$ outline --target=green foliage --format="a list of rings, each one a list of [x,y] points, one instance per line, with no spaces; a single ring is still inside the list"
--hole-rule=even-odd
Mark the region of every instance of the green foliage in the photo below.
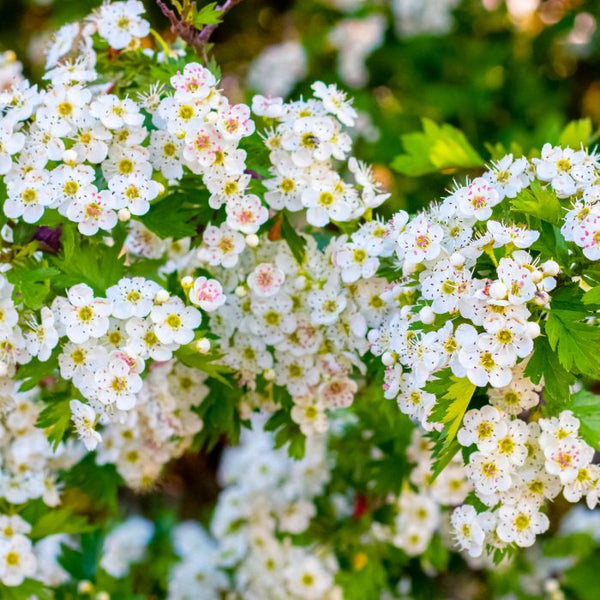
[[[14,292],[16,300],[20,301],[26,306],[34,310],[39,310],[44,304],[50,292],[50,280],[60,274],[59,270],[55,268],[46,266],[35,266],[41,263],[32,260],[26,262],[24,265],[14,268],[6,272],[6,276],[11,283],[15,286]]]
[[[578,150],[581,146],[587,147],[592,136],[593,130],[593,125],[590,117],[569,122],[560,135],[559,139],[559,143],[562,147],[567,146]]]
[[[461,169],[472,169],[484,166],[484,161],[470,144],[463,133],[451,125],[445,124],[439,125],[428,119],[422,119],[423,132],[408,133],[402,136],[402,142],[406,153],[398,156],[392,161],[392,167],[399,172],[409,176],[418,176],[440,171],[449,172]]]
[[[187,20],[192,23],[199,29],[206,25],[215,25],[221,22],[222,15],[220,10],[217,9],[217,2],[212,2],[198,9],[195,3],[192,4],[192,10],[190,11],[190,15]]]
[[[429,417],[430,422],[442,423],[444,427],[442,431],[434,435],[435,443],[432,454],[435,459],[432,472],[435,479],[460,448],[459,443],[454,443],[464,415],[476,388],[467,378],[459,378],[452,374],[451,369],[445,369],[438,374],[438,378],[426,385],[425,390],[436,395],[436,403]]]
[[[533,383],[539,384],[543,377],[544,383],[543,395],[548,413],[555,414],[565,408],[570,396],[569,386],[575,382],[575,378],[561,363],[557,355],[552,349],[546,337],[539,337],[534,340],[534,349],[523,374],[531,379]]]
[[[580,421],[580,433],[587,443],[594,447],[596,450],[600,450],[600,396],[584,389],[573,395],[568,407]]]
[[[42,515],[38,521],[33,524],[32,529],[29,535],[33,540],[41,539],[48,536],[61,533],[70,534],[76,534],[89,531],[94,528],[84,516],[78,515],[69,507],[50,510]]]
[[[575,367],[581,374],[600,378],[600,365],[598,361],[597,349],[600,342],[600,328],[584,321],[596,315],[582,302],[582,292],[576,284],[555,290],[553,294],[550,311],[545,325],[545,329],[550,347],[557,353],[559,361],[564,368],[570,372]]]
[[[296,261],[301,265],[304,263],[306,252],[306,241],[302,236],[298,234],[296,230],[290,223],[287,214],[283,213],[281,225],[281,234],[283,238],[287,243]]]
[[[112,247],[98,242],[93,239],[85,239],[78,236],[73,236],[67,227],[63,240],[63,250],[59,255],[50,259],[52,266],[59,270],[60,274],[53,277],[52,284],[61,291],[79,283],[86,283],[99,295],[104,294],[107,288],[117,283],[125,272],[125,257],[121,255],[122,239],[117,238]],[[124,229],[113,231],[113,236],[117,236],[125,230]]]
[[[558,224],[564,215],[559,201],[555,193],[550,186],[542,187],[540,183],[535,181],[529,187],[522,190],[515,198],[511,200],[511,205],[513,209],[526,215],[533,216],[553,224]]]
[[[32,579],[25,579],[23,583],[17,587],[11,587],[0,584],[0,598],[3,600],[30,600],[35,597],[38,600],[50,600],[55,597],[53,593],[50,589],[40,582]]]
[[[95,454],[89,452],[83,459],[62,474],[61,479],[64,483],[66,490],[76,490],[87,497],[93,506],[94,511],[101,511],[105,513],[116,513],[118,490],[122,480],[113,464],[98,465],[95,461]],[[80,498],[82,504],[85,499]]]
[[[195,368],[205,373],[213,379],[217,380],[227,387],[232,387],[231,376],[233,370],[219,362],[223,355],[215,353],[205,354],[200,353],[190,345],[186,345],[179,348],[174,354],[183,364],[189,367]]]
[[[39,414],[36,426],[46,430],[48,439],[54,449],[64,440],[66,436],[71,423],[70,397],[62,394],[47,396],[45,399],[46,405]]]
[[[37,386],[44,377],[52,376],[54,371],[58,366],[58,355],[61,348],[57,346],[53,351],[50,357],[47,361],[43,362],[37,358],[33,358],[30,362],[19,366],[16,375],[16,379],[22,381],[18,389],[22,392],[30,390]]]

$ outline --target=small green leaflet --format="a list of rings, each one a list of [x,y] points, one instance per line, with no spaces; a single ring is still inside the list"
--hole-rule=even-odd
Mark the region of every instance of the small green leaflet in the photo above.
[[[15,587],[0,584],[0,598],[3,600],[31,600],[31,598],[37,598],[37,600],[50,600],[55,597],[52,590],[39,581],[31,579],[25,579],[19,586]]]
[[[600,450],[600,396],[586,390],[581,390],[573,395],[572,399],[568,407],[580,421],[580,433],[586,442],[592,446],[597,450]]]
[[[290,223],[286,214],[282,212],[283,216],[281,224],[281,234],[287,243],[292,253],[298,264],[302,265],[304,261],[306,252],[306,240],[296,232],[296,230]]]
[[[557,224],[562,221],[563,212],[559,201],[555,193],[550,186],[542,187],[540,183],[535,181],[529,187],[522,190],[511,202],[512,208],[527,215],[533,216],[553,224]]]
[[[547,412],[552,415],[565,408],[570,396],[569,386],[574,383],[575,377],[562,366],[557,355],[552,349],[546,337],[540,336],[534,340],[534,349],[525,369],[524,373],[534,384],[538,384],[543,378],[544,382],[543,395]]]
[[[567,124],[567,125],[560,135],[559,140],[559,145],[564,147],[567,146],[577,150],[582,146],[587,147],[590,142],[593,131],[592,119],[586,118],[584,119],[574,120]]]
[[[452,374],[451,369],[445,369],[439,373],[437,379],[427,384],[425,390],[436,395],[436,403],[429,418],[429,422],[435,422],[445,424],[442,431],[432,436],[435,441],[435,445],[433,450],[434,464],[432,472],[435,479],[460,448],[455,439],[462,422],[463,417],[467,409],[476,388],[467,378],[459,378]]]
[[[190,21],[193,25],[199,29],[206,25],[215,25],[221,23],[222,12],[216,8],[217,2],[213,2],[204,6],[199,11],[193,3],[192,6],[192,11]]]
[[[551,302],[551,308],[545,326],[546,335],[551,348],[557,353],[560,364],[569,372],[575,367],[581,374],[593,377],[600,377],[600,365],[598,361],[597,349],[600,342],[600,327],[584,322],[584,319],[595,316],[595,312],[582,303],[582,293],[578,286],[574,285],[561,288],[555,292]]]
[[[39,310],[44,304],[47,297],[50,292],[50,280],[60,274],[59,270],[55,268],[44,266],[34,266],[40,264],[35,262],[31,261],[23,266],[11,269],[6,272],[6,277],[15,287],[14,291],[16,300],[21,302],[33,310]]]
[[[40,428],[49,430],[47,433],[48,440],[54,449],[63,441],[70,426],[71,420],[71,413],[69,397],[62,397],[52,400],[50,400],[39,414],[36,426]]]
[[[34,540],[40,539],[48,536],[61,533],[74,534],[86,532],[95,528],[95,526],[88,523],[87,519],[83,516],[75,514],[71,508],[60,508],[58,509],[50,510],[41,516],[41,517],[32,527],[29,537]]]
[[[394,159],[392,163],[393,168],[404,175],[417,176],[440,171],[448,172],[460,169],[470,169],[484,166],[484,160],[471,145],[461,131],[450,125],[446,124],[439,125],[428,119],[423,119],[423,132],[414,132],[403,135],[402,140],[405,152]]]

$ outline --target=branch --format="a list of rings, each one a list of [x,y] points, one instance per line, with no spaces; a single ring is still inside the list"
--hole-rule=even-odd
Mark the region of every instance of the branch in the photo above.
[[[206,25],[200,31],[191,23],[185,20],[182,15],[178,15],[175,11],[167,6],[163,0],[156,0],[157,4],[161,10],[164,16],[168,19],[171,24],[171,28],[172,33],[180,37],[200,55],[205,55],[205,47],[208,43],[212,34],[217,28],[219,24]],[[223,5],[216,7],[222,13],[222,17],[243,0],[226,0]],[[195,2],[190,3],[195,9]]]

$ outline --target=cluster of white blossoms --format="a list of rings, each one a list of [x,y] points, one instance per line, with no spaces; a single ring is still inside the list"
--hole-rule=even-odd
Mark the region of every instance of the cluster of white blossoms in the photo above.
[[[495,511],[485,511],[478,514],[472,506],[465,504],[453,513],[452,522],[458,545],[474,557],[481,555],[486,545],[502,548],[511,542],[522,548],[532,546],[537,535],[549,529],[549,519],[541,510],[546,501],[554,499],[561,491],[566,500],[577,503],[584,496],[590,509],[597,505],[600,491],[600,468],[591,462],[595,451],[578,436],[579,422],[570,411],[562,411],[559,416],[528,423],[488,404],[484,408],[467,411],[458,434],[459,443],[467,448],[475,444],[476,450],[470,455],[467,473],[479,500]]]
[[[370,350],[386,364],[384,396],[396,399],[401,410],[428,431],[443,427],[430,416],[439,399],[426,388],[443,371],[488,391],[490,405],[467,412],[457,440],[466,448],[477,447],[469,457],[467,472],[477,497],[494,511],[476,515],[471,506],[460,508],[452,519],[461,545],[474,556],[480,554],[487,544],[501,548],[512,542],[519,546],[529,546],[548,526],[548,518],[540,510],[546,500],[552,500],[562,489],[564,497],[575,502],[585,496],[592,507],[596,505],[600,479],[593,458],[594,450],[576,435],[580,423],[566,410],[553,419],[527,422],[529,411],[539,403],[544,383],[534,384],[524,373],[545,316],[551,312],[551,295],[557,284],[559,266],[554,260],[538,261],[528,250],[538,239],[541,233],[508,221],[491,219],[493,213],[503,215],[501,208],[528,186],[546,186],[568,205],[561,230],[565,238],[581,247],[585,257],[592,260],[600,239],[594,215],[598,175],[598,157],[593,153],[545,146],[537,159],[514,158],[509,154],[483,174],[413,218],[400,211],[385,225],[384,248],[392,246],[404,276],[381,295],[386,304],[387,316],[382,325],[369,331]],[[386,256],[379,251],[368,256]]]
[[[433,460],[431,453],[431,442],[415,427],[410,445],[407,450],[407,457],[413,464],[409,479],[402,491],[392,502],[395,512],[394,522],[390,525],[375,524],[374,534],[377,539],[384,540],[401,549],[409,556],[421,556],[429,545],[434,534],[444,532],[449,513],[448,509],[462,504],[472,488],[467,478],[467,472],[460,456],[456,455],[436,479],[432,477]]]
[[[169,600],[205,597],[217,597],[226,590],[236,591],[246,598],[274,598],[338,600],[342,591],[333,583],[338,564],[327,548],[311,546],[307,547],[292,544],[290,535],[304,533],[317,510],[312,499],[322,493],[330,475],[325,452],[325,437],[313,437],[308,444],[305,457],[298,461],[291,460],[284,450],[273,450],[273,436],[263,431],[259,419],[253,419],[253,431],[244,431],[240,447],[226,449],[220,468],[220,482],[223,487],[210,524],[210,535],[195,522],[184,523],[176,528],[174,535],[174,547],[181,560],[171,571],[169,579]],[[233,569],[233,578],[225,575]]]
[[[350,133],[358,118],[352,104],[336,86],[314,82],[312,98],[288,102],[278,97],[255,96],[251,105],[232,105],[219,90],[216,76],[198,63],[152,54],[166,81],[132,97],[119,95],[117,82],[104,80],[98,46],[106,43],[121,56],[141,51],[139,40],[150,32],[139,1],[105,3],[85,24],[62,27],[48,53],[48,89],[29,85],[16,69],[0,93],[0,173],[6,186],[0,292],[1,497],[13,508],[37,498],[50,507],[60,504],[59,470],[67,470],[91,450],[98,465],[113,464],[129,488],[149,489],[168,462],[197,443],[214,405],[219,419],[255,425],[240,448],[226,450],[221,470],[222,491],[207,534],[196,526],[178,528],[174,543],[181,561],[170,574],[170,597],[180,600],[232,591],[248,598],[339,599],[342,593],[334,581],[339,567],[330,548],[292,544],[292,537],[307,532],[331,473],[324,437],[332,411],[351,407],[362,384],[372,382],[380,357],[385,369],[383,394],[434,438],[447,432],[439,414],[448,398],[430,391],[438,380],[472,391],[454,426],[463,454],[450,457],[436,478],[438,449],[417,431],[407,453],[413,467],[403,492],[388,498],[396,517],[373,531],[373,535],[413,556],[421,555],[450,519],[458,545],[474,558],[490,547],[529,546],[549,525],[544,506],[561,492],[568,501],[597,505],[600,476],[591,447],[579,436],[580,421],[567,410],[540,419],[544,382],[527,378],[526,367],[566,276],[548,251],[538,259],[541,232],[511,221],[511,210],[548,200],[558,206],[555,231],[570,243],[571,256],[583,264],[600,256],[599,163],[593,152],[544,146],[540,159],[506,157],[412,219],[402,210],[385,222],[372,214],[388,197],[369,167],[353,157]],[[0,531],[0,582],[12,586],[33,575],[44,582],[64,576],[51,561],[61,542],[53,538],[38,558],[27,536],[29,524],[15,520],[14,535]],[[108,536],[102,568],[116,578],[124,577],[130,563],[140,560],[152,534],[150,524],[137,520]],[[274,423],[307,437],[305,458],[293,462],[254,418],[256,409],[275,414]],[[174,236],[166,207],[179,187],[191,198]],[[115,260],[87,274],[76,249]],[[60,241],[49,245],[30,241],[52,226]]]

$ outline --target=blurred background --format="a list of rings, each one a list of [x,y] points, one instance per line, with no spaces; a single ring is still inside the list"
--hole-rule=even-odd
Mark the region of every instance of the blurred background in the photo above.
[[[232,100],[245,99],[241,89],[291,97],[310,93],[310,83],[316,79],[337,83],[350,90],[362,115],[358,155],[376,164],[379,176],[393,189],[396,199],[393,208],[417,208],[442,192],[448,179],[436,175],[417,181],[396,175],[388,166],[402,148],[401,134],[419,129],[422,117],[457,125],[481,154],[487,158],[486,143],[529,150],[556,139],[567,121],[589,115],[596,126],[600,121],[600,57],[598,26],[600,2],[594,0],[244,0],[228,14],[214,36],[214,53],[223,71],[223,86]],[[1,0],[0,5],[0,47],[13,50],[24,63],[26,75],[36,80],[43,72],[45,44],[59,25],[81,18],[99,3],[94,0]],[[152,0],[143,0],[156,30],[170,38],[168,24]]]

